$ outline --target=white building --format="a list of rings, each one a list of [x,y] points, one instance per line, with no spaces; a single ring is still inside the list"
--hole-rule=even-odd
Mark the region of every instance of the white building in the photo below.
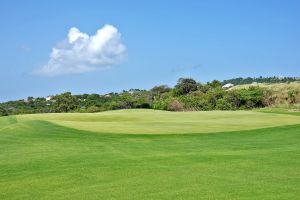
[[[49,101],[53,99],[53,96],[47,96],[46,99],[46,101]]]
[[[228,83],[222,86],[223,89],[228,89],[233,87],[235,85],[231,83]]]

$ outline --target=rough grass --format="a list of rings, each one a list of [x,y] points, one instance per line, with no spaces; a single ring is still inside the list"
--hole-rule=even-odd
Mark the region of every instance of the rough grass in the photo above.
[[[250,84],[238,85],[233,87],[232,89],[237,89],[248,88],[252,86],[258,86],[268,88],[278,92],[286,90],[300,90],[300,81],[294,81],[296,82],[284,83],[264,83]]]
[[[278,107],[291,108],[297,108],[299,111],[300,97],[300,81],[294,81],[296,82],[286,83],[277,83],[271,84],[263,83],[254,84],[237,85],[230,89],[237,89],[248,88],[252,86],[257,86],[268,89],[270,92],[271,90],[272,95],[275,99],[274,105],[272,105]],[[291,91],[295,91],[296,92],[295,99],[296,101],[292,106],[289,102],[289,97],[288,93]]]
[[[68,113],[70,114],[47,114],[25,115],[16,116],[19,121],[37,120],[41,120],[72,128],[102,133],[114,133],[147,134],[165,134],[188,133],[208,133],[230,131],[244,130],[286,125],[296,124],[300,123],[300,118],[296,116],[292,116],[272,113],[265,113],[250,111],[219,111],[197,112],[173,112],[150,110],[120,110],[118,111],[111,111],[92,114]]]
[[[99,134],[65,127],[45,121],[38,116],[38,120],[21,119],[17,117],[0,117],[0,199],[75,199],[103,199],[107,200],[116,199],[140,200],[147,199],[199,199],[250,200],[255,199],[270,200],[297,199],[300,195],[300,125],[292,125],[261,129],[221,133],[197,134],[152,135],[122,134]],[[272,113],[260,113],[259,117],[264,121],[264,116],[297,117],[284,114],[280,115]],[[86,121],[95,119],[91,114],[90,119],[78,116]],[[187,118],[184,113],[177,113],[183,115],[182,119]],[[75,122],[79,122],[75,116],[69,115],[74,117]],[[135,115],[136,111],[132,111],[131,115]],[[215,123],[222,119],[216,118]],[[30,115],[31,119],[36,119],[34,116]]]

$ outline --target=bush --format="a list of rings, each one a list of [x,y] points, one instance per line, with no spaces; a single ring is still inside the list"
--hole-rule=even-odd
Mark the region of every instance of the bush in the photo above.
[[[171,95],[171,93],[164,93],[161,97],[160,99],[157,99],[153,101],[152,107],[153,109],[162,110],[167,110],[168,108],[169,103],[174,99]]]
[[[241,103],[240,107],[242,108],[249,109],[255,108],[262,107],[264,106],[263,101],[263,94],[264,90],[262,88],[256,87],[251,87],[248,89],[242,89],[237,91],[237,93],[239,97]]]
[[[271,90],[266,90],[268,89],[264,90],[263,95],[263,105],[266,106],[270,106],[275,104],[277,97],[278,96],[274,96]]]
[[[191,95],[200,97],[206,95],[204,93],[199,90],[192,92]]]
[[[157,100],[153,102],[153,109],[162,110],[167,110],[168,104],[165,100]]]
[[[172,100],[168,105],[168,108],[166,108],[170,111],[183,111],[183,105],[176,99]]]
[[[99,107],[95,106],[92,106],[87,108],[87,112],[91,113],[100,112],[101,111]]]
[[[0,107],[0,116],[8,116],[8,113],[4,108]]]
[[[145,102],[143,103],[138,104],[134,107],[139,108],[145,108],[146,109],[151,108],[150,104]]]
[[[225,101],[229,102],[231,105],[232,109],[234,109],[234,110],[239,108],[241,105],[241,101],[238,91],[232,90],[233,91],[228,91],[224,97]]]
[[[291,90],[289,91],[288,92],[288,100],[290,104],[292,104],[296,103],[296,97],[298,93],[296,90]]]
[[[204,96],[203,97],[199,96],[187,95],[189,96],[181,96],[179,99],[181,103],[182,103],[185,110],[202,110],[204,111],[213,109],[212,108],[212,106]]]
[[[219,99],[223,98],[223,97],[225,94],[227,92],[222,89],[218,87],[214,89],[207,92],[207,99],[209,103],[210,104],[212,109],[214,109],[218,100]]]
[[[225,100],[227,99],[218,99],[216,105],[216,109],[219,110],[233,110],[233,107],[231,103],[227,101]]]

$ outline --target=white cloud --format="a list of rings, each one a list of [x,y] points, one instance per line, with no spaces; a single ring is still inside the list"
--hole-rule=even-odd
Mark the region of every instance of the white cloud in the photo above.
[[[125,45],[121,42],[121,35],[115,27],[111,25],[106,25],[99,29],[98,29],[95,35],[89,35],[80,31],[78,28],[74,27],[70,29],[66,40],[60,44],[55,46],[52,50],[48,63],[43,66],[39,69],[33,72],[36,74],[46,76],[55,76],[67,74],[76,74],[91,71],[98,69],[105,69],[119,63],[124,56],[126,49]]]

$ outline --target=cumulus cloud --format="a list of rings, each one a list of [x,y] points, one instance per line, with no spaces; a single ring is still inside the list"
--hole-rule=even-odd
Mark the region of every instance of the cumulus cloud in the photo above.
[[[109,25],[105,25],[94,34],[96,35],[89,35],[80,31],[77,27],[73,27],[70,29],[66,40],[61,43],[53,48],[48,61],[45,65],[33,72],[35,74],[47,76],[55,76],[67,74],[76,74],[91,71],[98,69],[105,69],[117,64],[121,61],[124,56],[126,49],[125,45],[121,42],[121,35],[116,27]]]

